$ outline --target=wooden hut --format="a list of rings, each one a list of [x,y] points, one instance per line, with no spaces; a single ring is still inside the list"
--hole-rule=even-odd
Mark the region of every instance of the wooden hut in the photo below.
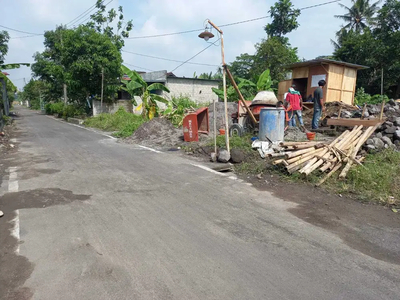
[[[305,102],[307,98],[312,97],[315,90],[318,86],[318,82],[322,79],[326,80],[327,83],[324,89],[324,98],[327,102],[340,101],[350,105],[354,105],[354,98],[356,86],[357,70],[369,68],[364,66],[322,58],[298,63],[287,66],[287,69],[292,71],[288,75],[288,79],[279,83],[278,94],[278,100],[284,100],[284,95],[292,84],[296,84],[296,88],[301,94]]]

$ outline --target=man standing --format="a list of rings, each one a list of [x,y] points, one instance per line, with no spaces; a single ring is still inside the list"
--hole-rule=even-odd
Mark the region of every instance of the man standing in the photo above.
[[[323,110],[324,112],[325,110],[325,101],[323,98],[323,88],[326,84],[326,80],[321,80],[317,83],[319,87],[314,91],[314,110],[312,122],[312,129],[318,129],[319,125],[319,121]]]
[[[297,117],[301,128],[304,129],[304,125],[302,117],[302,99],[300,94],[301,93],[295,90],[296,86],[293,84],[289,90],[287,94],[285,99],[287,108],[290,104],[291,109],[288,114],[289,118],[290,118],[289,123],[289,127],[295,127],[296,125],[296,121],[295,119],[297,115]]]

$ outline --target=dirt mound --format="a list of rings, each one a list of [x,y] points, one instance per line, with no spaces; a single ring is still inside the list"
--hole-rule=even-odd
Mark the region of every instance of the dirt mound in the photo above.
[[[172,124],[168,119],[164,118],[155,118],[143,124],[134,132],[132,136],[124,140],[125,142],[130,143],[136,143],[148,146],[155,147],[170,147],[177,146],[183,143],[183,132],[181,128],[175,128]]]

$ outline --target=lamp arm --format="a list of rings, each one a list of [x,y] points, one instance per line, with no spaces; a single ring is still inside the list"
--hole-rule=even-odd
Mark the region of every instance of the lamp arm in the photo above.
[[[207,22],[213,27],[222,35],[223,33],[223,31],[211,21],[208,19],[207,18]]]

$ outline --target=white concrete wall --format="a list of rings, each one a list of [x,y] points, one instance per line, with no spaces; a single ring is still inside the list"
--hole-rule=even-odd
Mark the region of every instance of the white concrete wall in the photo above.
[[[103,109],[101,112],[101,102],[99,101],[93,101],[93,116],[95,116],[103,112],[104,113],[115,113],[119,108],[119,107],[123,106],[127,112],[132,112],[133,108],[131,100],[119,100],[113,103],[103,103]]]
[[[192,100],[198,103],[210,103],[214,101],[218,101],[218,96],[212,92],[211,87],[218,88],[218,81],[196,79],[186,78],[180,78],[168,77],[166,85],[170,91],[170,93],[164,93],[164,97],[172,97],[187,96]]]

